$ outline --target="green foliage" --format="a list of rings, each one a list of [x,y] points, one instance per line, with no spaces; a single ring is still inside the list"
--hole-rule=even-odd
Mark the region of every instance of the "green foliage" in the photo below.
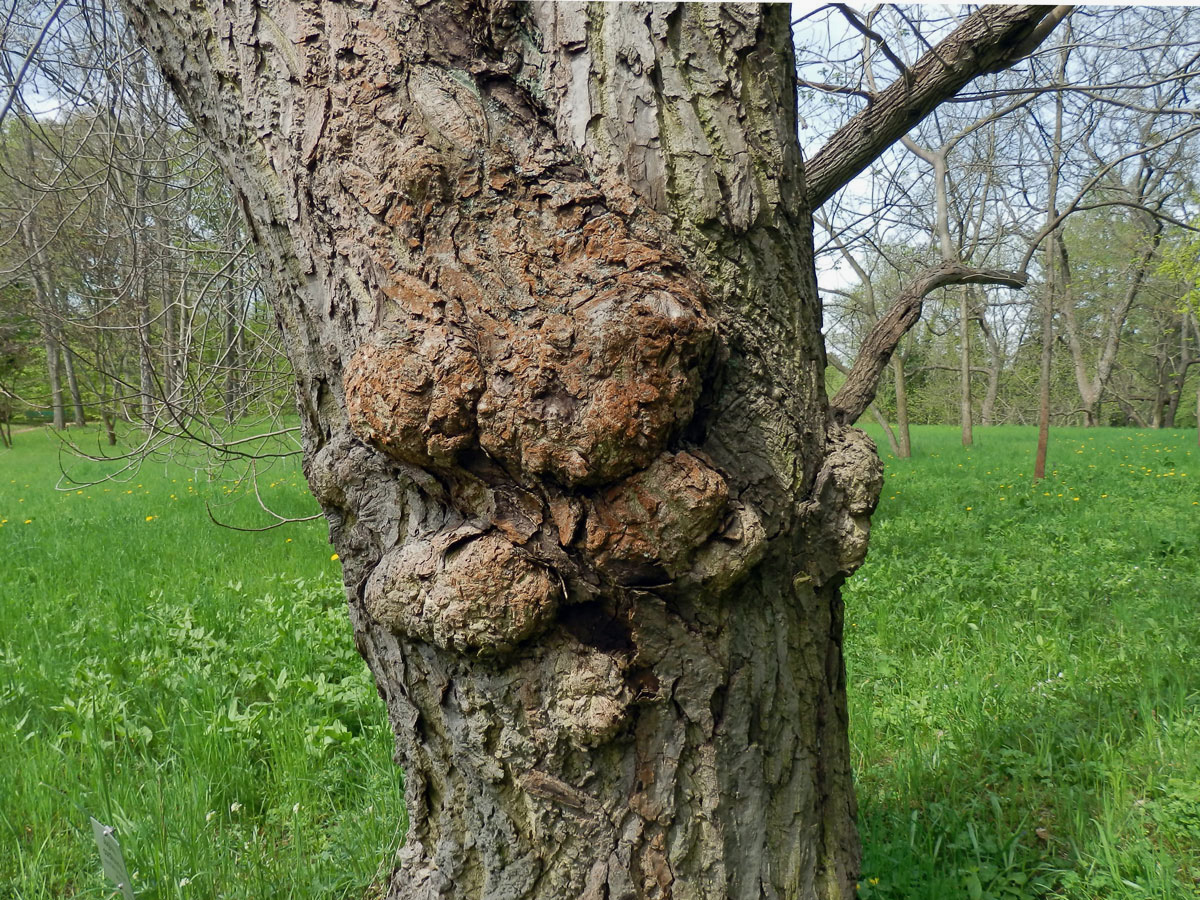
[[[976,447],[963,451],[956,427],[915,428],[913,460],[886,459],[886,482],[866,566],[847,583],[847,650],[851,698],[850,716],[865,855],[862,897],[910,900],[952,898],[1200,898],[1200,469],[1194,432],[1057,429],[1051,440],[1052,477],[1033,484],[1034,429],[976,429]]]
[[[88,824],[89,813],[117,828],[139,898],[358,897],[385,877],[404,822],[401,775],[391,762],[391,732],[366,668],[354,650],[338,571],[319,521],[259,534],[236,533],[210,524],[203,504],[215,503],[223,518],[251,524],[257,507],[251,488],[208,483],[192,469],[147,467],[131,481],[56,493],[57,443],[40,430],[14,434],[16,448],[0,456],[0,705],[0,898],[109,897]],[[314,505],[297,470],[278,466],[261,485],[264,497],[288,514],[309,513]]]

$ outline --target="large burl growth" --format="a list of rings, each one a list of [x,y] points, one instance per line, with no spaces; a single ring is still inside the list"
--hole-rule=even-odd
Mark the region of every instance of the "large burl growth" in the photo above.
[[[397,460],[426,470],[443,484],[460,520],[441,534],[415,536],[384,556],[365,586],[366,608],[388,628],[441,646],[489,656],[512,650],[552,622],[558,604],[590,601],[629,586],[728,584],[759,557],[763,533],[745,508],[732,504],[727,482],[711,464],[678,448],[706,380],[713,373],[718,331],[703,289],[655,216],[640,208],[627,190],[594,184],[574,165],[535,140],[515,143],[508,128],[491,143],[483,98],[467,85],[418,70],[407,78],[409,113],[378,103],[391,153],[374,155],[375,124],[353,142],[359,154],[389,162],[375,177],[360,169],[350,184],[383,224],[370,258],[379,281],[373,302],[374,328],[353,353],[344,375],[346,405],[353,434]],[[435,276],[420,280],[403,273],[402,258],[418,251],[439,262]]]

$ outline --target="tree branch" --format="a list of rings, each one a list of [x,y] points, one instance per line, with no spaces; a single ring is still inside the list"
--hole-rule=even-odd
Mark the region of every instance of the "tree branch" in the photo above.
[[[875,97],[875,101],[836,132],[806,167],[810,203],[815,209],[869,165],[882,152],[978,75],[1003,70],[1034,50],[1070,10],[1069,6],[984,6],[969,16],[960,26]]]
[[[853,424],[862,414],[875,397],[880,377],[900,341],[920,318],[924,298],[935,289],[954,284],[995,284],[1015,288],[1024,287],[1028,279],[1023,274],[1004,270],[971,268],[956,262],[944,262],[921,272],[902,292],[887,313],[877,321],[864,341],[845,382],[831,401],[832,414],[835,420],[844,424]]]

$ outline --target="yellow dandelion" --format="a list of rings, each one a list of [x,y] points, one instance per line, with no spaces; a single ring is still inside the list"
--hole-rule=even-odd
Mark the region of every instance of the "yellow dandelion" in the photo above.
[[[1079,501],[1080,499],[1081,498],[1077,496],[1072,498],[1074,502],[1075,501]]]
[[[290,538],[287,538],[285,542],[288,543],[290,543],[294,540]]]
[[[1108,494],[1105,493],[1101,495],[1102,500],[1103,499],[1108,497]]]
[[[336,561],[340,559],[339,554],[335,553],[330,556],[331,561]]]
[[[26,519],[25,521],[24,519],[24,524],[31,524],[33,520],[31,519]]]
[[[967,506],[965,507],[966,511],[970,511],[974,508],[970,506]]]

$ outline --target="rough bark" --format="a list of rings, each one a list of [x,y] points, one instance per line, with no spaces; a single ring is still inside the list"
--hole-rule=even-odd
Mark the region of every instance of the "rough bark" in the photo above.
[[[911,280],[885,314],[874,325],[861,346],[846,380],[830,402],[834,420],[844,424],[854,424],[873,400],[882,374],[903,336],[919,321],[925,296],[938,288],[954,284],[999,284],[1011,287],[1023,287],[1027,278],[1018,273],[1001,270],[972,268],[956,262],[944,262],[924,270]]]
[[[392,718],[412,825],[388,894],[393,898],[850,898],[858,868],[845,713],[840,583],[861,561],[882,475],[873,445],[829,418],[809,215],[794,118],[794,75],[788,7],[612,4],[511,7],[384,0],[370,9],[324,0],[235,3],[129,0],[131,18],[230,176],[273,282],[275,310],[296,375],[308,480],[325,511],[344,570],[354,634]]]

